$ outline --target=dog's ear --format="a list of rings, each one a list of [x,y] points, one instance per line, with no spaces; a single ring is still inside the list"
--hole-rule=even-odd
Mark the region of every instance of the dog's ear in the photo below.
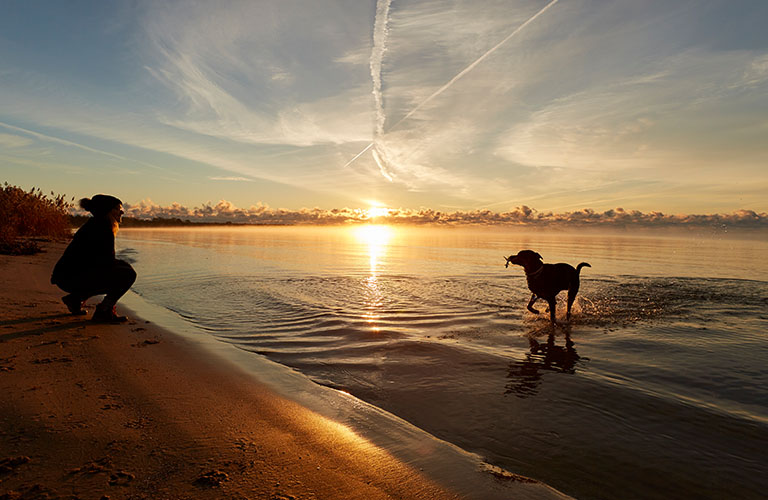
[[[534,252],[534,254],[538,259],[543,261],[543,257],[538,253]]]

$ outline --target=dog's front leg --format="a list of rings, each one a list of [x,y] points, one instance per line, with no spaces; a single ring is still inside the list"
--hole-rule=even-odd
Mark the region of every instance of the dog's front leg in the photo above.
[[[536,302],[537,298],[536,294],[532,294],[531,298],[527,306],[527,309],[531,312],[539,315],[539,311],[533,308],[533,304]]]

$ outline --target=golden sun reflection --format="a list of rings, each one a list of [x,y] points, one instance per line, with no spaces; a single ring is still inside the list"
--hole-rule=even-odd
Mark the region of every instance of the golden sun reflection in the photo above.
[[[383,296],[376,276],[373,275],[365,279],[366,294],[365,305],[365,311],[362,316],[364,320],[368,323],[372,331],[378,333],[380,330],[378,324],[381,318],[380,314],[378,313],[383,304]]]
[[[355,233],[357,240],[366,245],[369,258],[370,268],[370,275],[364,281],[366,292],[365,304],[366,310],[363,317],[370,326],[372,331],[377,332],[380,330],[378,325],[380,318],[378,312],[383,304],[383,294],[379,285],[377,274],[380,259],[386,254],[387,247],[392,236],[393,231],[391,227],[380,225],[367,225],[356,228]]]
[[[379,258],[385,255],[387,246],[392,236],[392,228],[382,225],[367,225],[356,228],[356,238],[361,242],[367,245],[370,262],[371,275],[375,278]]]

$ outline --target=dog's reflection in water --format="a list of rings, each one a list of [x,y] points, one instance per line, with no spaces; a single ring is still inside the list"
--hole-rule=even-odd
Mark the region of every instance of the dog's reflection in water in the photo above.
[[[572,374],[576,373],[576,364],[582,359],[577,353],[570,335],[570,328],[565,328],[565,345],[557,345],[554,330],[550,330],[546,343],[539,342],[536,338],[536,332],[530,332],[528,336],[530,349],[523,360],[510,363],[507,377],[509,381],[505,387],[505,394],[514,394],[519,397],[527,397],[537,395],[544,372],[554,372]]]

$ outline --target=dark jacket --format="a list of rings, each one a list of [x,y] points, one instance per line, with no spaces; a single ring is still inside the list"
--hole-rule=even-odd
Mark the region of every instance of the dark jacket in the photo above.
[[[109,269],[115,263],[115,240],[111,220],[106,216],[90,218],[75,234],[72,241],[68,246],[54,268],[51,279],[51,283],[59,285],[81,279],[83,275],[93,275]]]

